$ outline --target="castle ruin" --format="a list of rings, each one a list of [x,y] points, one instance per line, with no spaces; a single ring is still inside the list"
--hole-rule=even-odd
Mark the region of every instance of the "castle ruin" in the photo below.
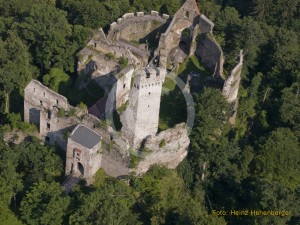
[[[116,177],[127,175],[131,172],[138,174],[145,172],[154,164],[164,165],[170,168],[175,168],[187,154],[189,143],[187,124],[183,123],[164,131],[158,133],[158,126],[162,87],[168,72],[173,70],[189,56],[196,55],[204,66],[211,74],[211,79],[217,79],[223,84],[223,94],[231,104],[237,105],[237,97],[243,60],[242,51],[240,55],[240,61],[227,79],[224,74],[223,69],[224,58],[222,50],[213,35],[214,24],[200,12],[195,0],[187,0],[173,17],[153,11],[148,14],[143,12],[127,13],[110,25],[109,30],[106,35],[102,29],[95,31],[94,35],[85,48],[80,52],[78,64],[79,81],[78,88],[83,88],[93,79],[105,90],[105,96],[87,111],[70,106],[66,98],[54,92],[35,80],[31,81],[25,89],[24,112],[24,121],[36,124],[39,128],[40,138],[53,145],[55,144],[66,150],[66,175],[85,177],[88,182],[92,182],[94,175],[99,168],[103,168],[108,175]],[[126,106],[120,117],[123,126],[121,132],[115,132],[109,124],[103,125],[103,120],[106,116],[106,105],[111,105],[115,109]],[[140,157],[138,164],[132,169],[131,154]]]

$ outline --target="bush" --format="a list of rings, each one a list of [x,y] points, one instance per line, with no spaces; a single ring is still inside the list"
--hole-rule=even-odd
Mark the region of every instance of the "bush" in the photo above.
[[[162,140],[161,141],[159,145],[160,148],[164,147],[166,144],[166,143],[164,139]]]
[[[112,60],[116,58],[115,57],[114,54],[110,53],[108,53],[105,55],[108,60]]]
[[[121,69],[125,68],[128,64],[128,59],[124,57],[121,57],[119,60],[119,62]]]
[[[136,168],[138,165],[141,159],[139,156],[131,154],[130,157],[130,163],[129,167],[132,168]]]
[[[68,112],[68,114],[67,112],[68,117],[72,117],[75,116],[76,112],[76,109],[75,108],[71,108]]]
[[[65,115],[65,110],[62,108],[60,108],[58,112],[58,117],[64,117]]]

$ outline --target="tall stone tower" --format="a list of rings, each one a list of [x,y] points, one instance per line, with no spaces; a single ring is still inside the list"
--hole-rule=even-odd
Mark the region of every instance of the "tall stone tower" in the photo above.
[[[121,116],[121,120],[123,125],[122,132],[129,142],[129,143],[134,149],[139,148],[142,142],[147,136],[154,135],[158,132],[158,128],[160,105],[162,86],[165,78],[166,70],[161,68],[157,67],[153,64],[149,64],[145,69],[136,70],[136,74],[130,94],[129,99],[129,103],[125,111]]]

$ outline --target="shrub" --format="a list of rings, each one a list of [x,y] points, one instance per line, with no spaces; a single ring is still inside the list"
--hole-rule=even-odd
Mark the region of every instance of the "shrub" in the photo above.
[[[120,57],[119,62],[121,69],[125,68],[128,64],[128,59],[124,57]]]
[[[112,60],[116,58],[115,57],[114,54],[110,53],[108,53],[105,55],[108,60]]]
[[[165,140],[163,139],[162,139],[159,145],[160,148],[164,147],[166,144]]]
[[[64,117],[65,115],[65,110],[62,108],[60,108],[58,112],[58,117]]]

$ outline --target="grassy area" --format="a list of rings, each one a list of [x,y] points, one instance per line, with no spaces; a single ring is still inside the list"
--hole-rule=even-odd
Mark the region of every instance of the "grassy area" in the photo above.
[[[186,121],[187,113],[186,107],[186,103],[183,95],[179,87],[177,85],[173,90],[166,94],[161,97],[160,112],[159,126],[159,130],[165,130],[169,128],[173,127],[178,123]]]
[[[204,67],[201,65],[200,61],[197,56],[192,56],[188,58],[184,60],[184,61],[180,66],[177,72],[177,73],[181,79],[182,78],[185,83],[187,79],[187,75],[191,73],[192,72],[199,74],[203,81],[204,81],[205,77],[206,77],[210,75],[210,73],[206,71]]]
[[[65,96],[68,100],[71,105],[76,106],[81,102],[85,104],[89,107],[96,103],[96,102],[104,96],[104,91],[95,81],[91,81],[87,86],[85,89],[79,90],[75,88],[71,88],[67,90],[59,90],[59,93]]]
[[[163,88],[165,88],[171,91],[175,89],[176,86],[176,82],[170,78],[168,77],[166,77],[164,82],[163,84]]]
[[[177,124],[186,121],[187,115],[186,102],[184,97],[180,89],[176,84],[171,78],[166,77],[163,87],[168,89],[171,91],[162,95],[160,109],[159,130],[165,130],[175,126]],[[205,79],[209,74],[201,64],[199,60],[195,55],[186,59],[180,66],[177,71],[177,75],[185,82],[187,81],[188,74],[193,73],[200,74],[200,81],[203,85]]]

